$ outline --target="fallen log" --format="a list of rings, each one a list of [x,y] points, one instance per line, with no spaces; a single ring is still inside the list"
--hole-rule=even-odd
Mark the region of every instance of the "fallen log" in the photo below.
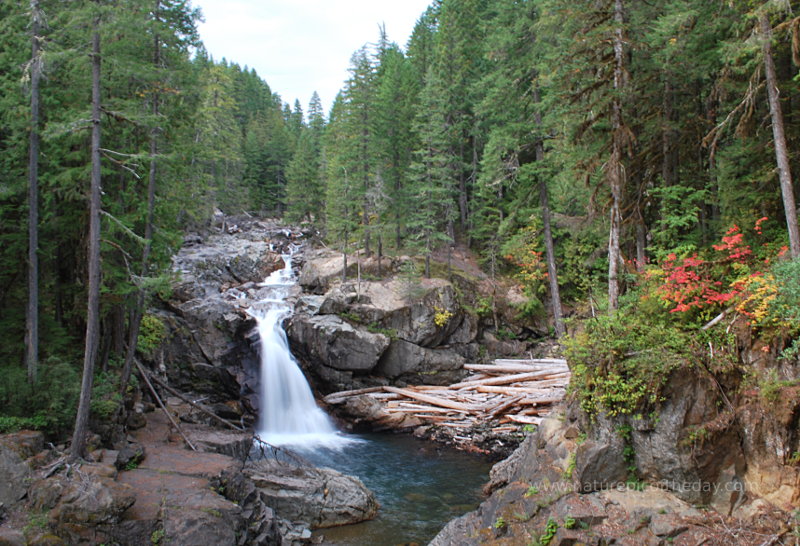
[[[487,411],[487,416],[489,419],[493,419],[500,415],[504,413],[516,405],[524,396],[520,395],[519,396],[513,397],[499,404],[492,409],[488,413]]]
[[[526,398],[520,401],[518,405],[532,405],[536,406],[547,405],[557,403],[563,400],[565,396],[555,396],[547,398]]]
[[[517,423],[526,424],[539,425],[543,419],[539,417],[528,416],[513,414],[507,414],[506,416],[509,420]]]
[[[425,402],[437,406],[459,410],[466,412],[471,412],[478,411],[480,408],[473,405],[469,405],[449,400],[434,396],[431,396],[410,390],[387,386],[382,388],[387,392],[398,394]]]
[[[493,364],[465,364],[464,367],[466,369],[486,372],[491,374],[518,373],[540,371],[544,371],[548,370],[553,372],[568,371],[568,367],[564,366],[540,365],[514,364],[497,365]]]
[[[329,404],[334,404],[339,403],[345,399],[357,395],[381,392],[384,387],[378,386],[376,387],[371,387],[338,392],[327,395],[323,398],[323,401]]]
[[[539,359],[495,359],[493,362],[500,365],[520,363],[539,364],[554,364],[567,366],[567,362],[565,359],[553,358],[541,358]]]
[[[535,395],[537,394],[547,396],[552,394],[551,389],[546,389],[527,387],[508,386],[510,387],[501,386],[481,385],[476,388],[477,392],[490,393],[497,393],[511,396],[521,394]]]
[[[537,372],[531,372],[501,376],[480,380],[463,382],[450,385],[450,389],[467,389],[481,385],[500,385],[526,381],[540,378],[543,379],[551,379],[568,374],[568,372],[563,372],[539,371]]]

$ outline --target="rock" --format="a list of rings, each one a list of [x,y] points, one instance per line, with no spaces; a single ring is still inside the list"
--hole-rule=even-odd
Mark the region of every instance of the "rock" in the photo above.
[[[307,258],[299,274],[298,283],[308,292],[314,294],[325,294],[333,284],[341,280],[344,261],[341,253],[326,249],[319,249],[312,251],[308,251]],[[362,276],[380,277],[394,272],[397,264],[397,259],[389,257],[383,257],[379,265],[377,257],[357,260],[355,256],[348,256],[348,264],[347,271],[349,279],[357,278],[360,269]]]
[[[134,442],[127,445],[118,452],[115,462],[116,468],[120,470],[127,469],[138,466],[146,457],[145,449],[143,445]]]
[[[65,488],[58,503],[50,512],[50,521],[62,524],[66,523],[89,524],[114,523],[118,521],[123,513],[134,503],[135,498],[129,488],[110,479],[89,475],[86,479],[72,480]]]
[[[690,503],[705,504],[711,502],[715,484],[719,483],[725,469],[733,466],[744,469],[746,465],[741,438],[749,436],[719,422],[716,426],[705,428],[705,423],[719,419],[720,413],[717,405],[718,389],[706,378],[698,378],[693,372],[683,371],[670,376],[664,395],[665,400],[660,407],[657,420],[651,423],[648,419],[632,421],[631,442],[638,473],[643,480],[664,485],[682,499]],[[687,433],[694,428],[704,430],[708,435],[704,443],[706,449],[687,440]],[[602,434],[611,435],[620,424],[616,421],[602,421],[598,423]]]
[[[625,460],[624,453],[624,445],[619,438],[617,442],[599,443],[591,440],[587,440],[577,447],[575,460],[576,462],[573,477],[579,482],[579,492],[586,493],[611,488],[620,483],[625,483],[629,473],[628,465]]]
[[[22,460],[29,459],[44,450],[44,436],[42,432],[36,431],[24,430],[14,433],[0,435],[0,448],[12,449]]]
[[[379,375],[394,380],[400,379],[409,382],[440,385],[455,383],[463,377],[463,365],[466,359],[449,349],[429,349],[401,340],[393,340],[373,372]]]
[[[102,477],[76,468],[69,477],[58,475],[35,482],[31,489],[30,509],[37,512],[47,512],[49,525],[55,534],[72,544],[84,541],[88,536],[94,536],[97,529],[103,526],[114,526],[118,524],[124,512],[133,505],[136,500],[131,488],[110,478]]]
[[[0,527],[0,546],[26,546],[27,542],[24,535],[21,531],[15,529],[4,527]]]
[[[228,429],[216,429],[204,426],[199,426],[195,425],[187,427],[184,431],[198,450],[222,454],[243,461],[247,458],[253,443],[253,437],[252,433],[244,432],[240,432]]]
[[[380,357],[389,345],[390,340],[386,335],[371,333],[354,327],[339,317],[332,315],[319,315],[307,317],[303,316],[294,317],[289,326],[288,331],[292,344],[292,348],[302,354],[308,362],[318,362],[322,365],[342,371],[350,371],[364,373],[371,371],[376,365]]]
[[[393,332],[393,337],[426,347],[435,347],[448,343],[468,343],[475,339],[478,324],[472,319],[465,319],[466,314],[458,303],[455,291],[451,283],[443,279],[432,278],[416,281],[410,286],[407,280],[399,279],[377,282],[362,282],[359,288],[352,284],[336,287],[327,293],[318,314],[338,314],[347,313],[358,317],[361,323]]]
[[[652,518],[649,524],[650,530],[657,536],[667,538],[672,538],[688,530],[688,526],[683,521],[671,514],[655,514]]]
[[[134,411],[129,414],[126,423],[128,430],[136,430],[145,426],[146,426],[146,420],[141,412]]]
[[[373,518],[377,514],[378,504],[373,493],[368,490],[359,479],[325,468],[305,467],[272,459],[263,460],[246,466],[243,471],[256,485],[266,505],[271,507],[282,518],[292,521],[302,521],[314,528],[323,528],[360,522]]]
[[[20,432],[0,436],[0,504],[10,507],[22,500],[28,491],[28,482],[31,476],[31,469],[26,459],[31,458],[42,450],[44,445],[42,432],[22,431]]]
[[[241,515],[241,507],[208,490],[192,492],[179,498],[172,497],[173,504],[164,511],[163,521],[164,537],[169,544],[221,544],[235,544],[245,525]]]
[[[221,478],[220,483],[226,498],[234,502],[242,508],[242,513],[248,520],[246,542],[254,544],[281,544],[281,536],[286,536],[296,531],[285,526],[272,509],[265,505],[258,490],[252,480],[251,480],[238,471],[225,474]],[[299,534],[303,534],[302,529]]]

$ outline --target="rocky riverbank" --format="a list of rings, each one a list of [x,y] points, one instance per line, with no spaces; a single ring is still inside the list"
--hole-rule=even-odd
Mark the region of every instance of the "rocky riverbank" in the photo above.
[[[173,429],[163,412],[144,413],[145,426],[131,433],[128,443],[119,450],[100,448],[93,451],[88,460],[70,463],[56,447],[45,449],[42,434],[28,431],[0,437],[0,497],[5,507],[0,533],[0,544],[15,545],[99,544],[108,543],[127,545],[154,544],[307,544],[312,530],[360,522],[375,516],[379,507],[373,494],[357,479],[329,469],[316,468],[276,448],[264,447],[265,453],[253,452],[253,434],[189,423],[194,409],[177,399],[171,399],[166,407],[181,423],[187,442]]]

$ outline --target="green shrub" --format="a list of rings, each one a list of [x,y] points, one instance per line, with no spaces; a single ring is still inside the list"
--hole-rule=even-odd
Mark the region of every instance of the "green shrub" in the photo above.
[[[650,405],[656,405],[662,401],[662,390],[671,373],[678,368],[690,366],[691,336],[673,327],[654,324],[647,324],[639,318],[620,311],[611,316],[602,316],[586,322],[584,331],[566,340],[566,355],[573,373],[570,388],[578,397],[582,408],[590,417],[601,411],[607,412],[610,416],[642,412]]]
[[[156,350],[165,339],[167,331],[166,327],[162,320],[156,316],[151,314],[144,314],[141,319],[139,335],[137,341],[137,348],[145,357],[152,358]]]
[[[118,374],[111,372],[100,372],[95,375],[92,392],[92,396],[90,408],[93,415],[103,420],[111,418],[116,412],[122,402],[122,397],[118,391]]]
[[[37,384],[29,385],[25,368],[14,366],[4,366],[0,371],[4,377],[0,383],[0,430],[7,431],[19,430],[23,428],[30,428],[43,431],[49,434],[58,435],[65,433],[73,425],[80,389],[80,374],[77,366],[52,357],[40,363]]]

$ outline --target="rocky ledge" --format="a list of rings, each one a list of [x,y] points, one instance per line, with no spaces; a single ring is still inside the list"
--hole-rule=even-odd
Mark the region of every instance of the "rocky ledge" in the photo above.
[[[268,449],[263,458],[253,451],[253,434],[198,425],[183,425],[185,435],[199,451],[190,451],[160,411],[145,414],[146,426],[135,431],[120,450],[99,449],[92,452],[90,460],[71,464],[54,449],[45,449],[41,433],[25,432],[0,437],[0,493],[5,511],[0,517],[0,544],[45,544],[112,543],[124,545],[159,544],[307,544],[314,529],[360,522],[375,517],[378,507],[374,496],[359,480],[328,469],[312,467],[282,451]],[[169,408],[178,418],[190,410],[176,401]]]
[[[735,544],[778,543],[797,529],[790,514],[754,497],[745,503],[743,485],[734,481],[710,483],[690,482],[679,484],[683,491],[677,491],[673,484],[651,484],[630,480],[625,455],[612,447],[587,440],[581,431],[576,416],[568,417],[563,410],[560,414],[550,417],[506,460],[493,468],[490,482],[485,489],[489,496],[478,509],[450,522],[430,544],[434,546],[493,544],[549,544],[555,546],[586,544],[662,545],[667,544]],[[692,504],[681,498],[693,492],[699,494],[704,491],[713,499],[723,500],[734,508],[720,512],[705,504]]]

